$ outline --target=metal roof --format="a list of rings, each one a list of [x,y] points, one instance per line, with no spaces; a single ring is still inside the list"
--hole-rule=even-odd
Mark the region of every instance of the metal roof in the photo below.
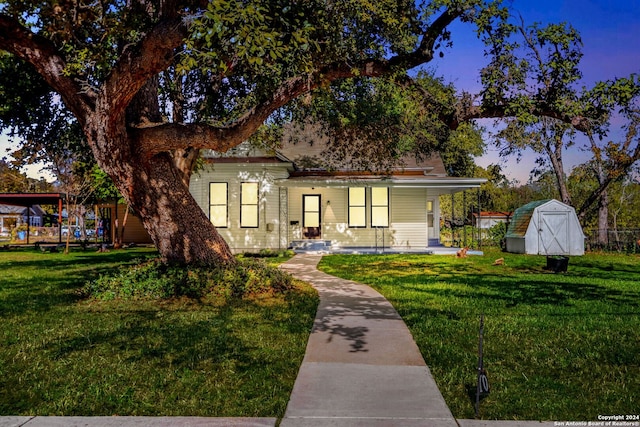
[[[531,202],[522,206],[514,211],[513,215],[511,218],[507,232],[505,237],[522,237],[526,234],[532,215],[536,208],[547,203],[553,199],[546,199]]]
[[[60,193],[0,193],[0,204],[28,207],[35,205],[58,205],[59,201],[64,199],[64,194]]]

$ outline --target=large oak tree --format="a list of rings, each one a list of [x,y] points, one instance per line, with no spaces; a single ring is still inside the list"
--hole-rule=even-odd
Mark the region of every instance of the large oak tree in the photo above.
[[[1,79],[5,89],[10,89],[10,81],[23,82],[25,101],[31,102],[34,111],[42,104],[65,106],[53,115],[56,121],[69,122],[65,115],[72,115],[99,166],[112,178],[119,191],[139,215],[165,261],[185,263],[234,263],[230,250],[188,191],[188,180],[200,149],[224,151],[246,141],[294,100],[345,79],[363,79],[391,76],[398,85],[412,85],[407,71],[430,62],[450,45],[449,26],[458,19],[473,25],[489,45],[488,53],[501,62],[507,49],[506,38],[514,29],[506,23],[509,14],[495,0],[437,0],[416,3],[412,0],[381,0],[374,3],[357,0],[326,1],[244,0],[127,0],[84,1],[80,0],[7,0],[0,2],[0,52],[0,62],[19,72]],[[510,100],[505,95],[500,66],[489,76],[481,105],[464,99],[459,105],[440,110],[437,116],[452,129],[464,120],[509,114]],[[529,114],[551,116],[583,128],[588,125],[580,114],[558,107],[548,93],[530,99]],[[1,121],[3,126],[28,132],[30,120],[37,120],[40,114],[27,114],[18,122]],[[427,105],[432,101],[427,90],[423,92]]]

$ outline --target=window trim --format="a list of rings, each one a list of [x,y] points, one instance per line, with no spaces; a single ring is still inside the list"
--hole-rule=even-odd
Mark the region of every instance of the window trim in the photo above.
[[[347,204],[348,228],[367,228],[367,194],[366,187],[349,187],[347,193]],[[362,208],[364,217],[363,225],[352,225],[351,214],[351,208]],[[364,194],[364,205],[358,205],[352,204],[351,199],[351,189],[362,189]]]
[[[260,197],[260,189],[259,182],[252,181],[240,182],[240,228],[251,228],[256,229],[260,227],[260,217],[259,213]],[[243,186],[246,184],[252,184],[256,186],[256,203],[244,203],[242,195],[243,191]],[[255,211],[256,225],[243,225],[243,217],[242,213],[245,206],[255,206]]]
[[[217,228],[229,228],[229,186],[228,182],[209,182],[209,210],[208,214],[210,222]],[[225,204],[213,204],[211,198],[211,184],[225,184]],[[225,226],[220,226],[213,224],[211,217],[211,206],[225,206]]]

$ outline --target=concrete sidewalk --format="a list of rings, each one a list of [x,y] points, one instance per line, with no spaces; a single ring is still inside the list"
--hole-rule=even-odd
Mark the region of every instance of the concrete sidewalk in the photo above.
[[[457,423],[446,404],[406,325],[388,301],[370,287],[328,275],[315,269],[322,255],[298,255],[280,267],[296,277],[312,284],[320,292],[320,304],[304,358],[281,427],[329,426],[410,426],[457,427]]]
[[[0,427],[120,427],[244,427],[275,427],[277,418],[220,418],[198,417],[157,417],[131,416],[77,417],[58,417],[54,416],[48,417],[39,416],[35,417],[0,417]]]

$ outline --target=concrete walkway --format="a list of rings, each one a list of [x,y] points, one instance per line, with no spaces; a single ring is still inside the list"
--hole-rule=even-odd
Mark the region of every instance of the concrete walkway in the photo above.
[[[368,286],[334,277],[318,271],[316,267],[322,255],[298,255],[280,267],[296,277],[312,284],[320,292],[320,304],[301,367],[281,427],[331,426],[407,426],[458,427],[456,422],[445,402],[407,327],[390,303],[377,292]]]

